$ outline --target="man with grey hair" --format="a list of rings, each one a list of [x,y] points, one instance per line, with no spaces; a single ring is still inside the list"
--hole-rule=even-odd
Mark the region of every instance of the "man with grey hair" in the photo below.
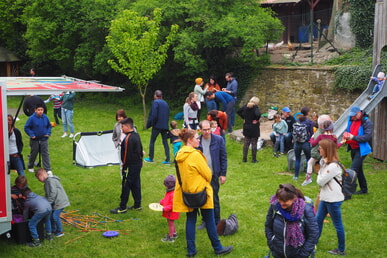
[[[321,158],[319,151],[318,152],[319,145],[317,144],[316,146],[312,147],[311,152],[311,157],[308,162],[307,169],[306,178],[304,182],[303,181],[302,186],[305,186],[311,183],[312,183],[312,177],[311,177],[315,163],[319,161]],[[319,135],[324,133],[324,130],[322,126],[325,121],[332,121],[332,120],[329,115],[320,115],[318,118],[318,128],[316,132],[314,134],[312,138],[316,139]]]

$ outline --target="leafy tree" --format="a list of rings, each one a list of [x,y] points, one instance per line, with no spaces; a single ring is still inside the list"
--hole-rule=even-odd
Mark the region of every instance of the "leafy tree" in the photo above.
[[[161,9],[156,8],[153,13],[153,19],[144,16],[140,16],[134,11],[124,10],[118,18],[112,21],[109,34],[107,37],[107,44],[116,59],[109,59],[108,62],[114,70],[127,76],[137,87],[142,98],[144,117],[144,128],[146,124],[146,108],[145,97],[149,81],[161,68],[167,57],[167,51],[175,38],[178,30],[178,25],[172,25],[169,34],[163,40],[160,34],[162,13]]]
[[[193,78],[198,77],[217,76],[221,85],[225,83],[223,75],[231,70],[237,76],[240,87],[238,92],[241,96],[249,84],[250,77],[245,74],[254,75],[258,67],[268,63],[267,56],[258,56],[256,49],[262,46],[267,40],[272,41],[278,40],[282,34],[283,28],[281,22],[277,19],[269,8],[262,8],[257,0],[189,0],[139,0],[130,5],[130,9],[144,15],[149,15],[155,6],[164,10],[162,25],[179,24],[179,30],[177,39],[172,46],[172,50],[162,72],[155,76],[158,85],[162,85],[169,96],[174,96],[176,101],[182,103],[185,97],[193,87]],[[192,84],[192,88],[186,86]],[[152,87],[152,80],[149,87]]]
[[[23,15],[23,20],[27,27],[25,34],[25,38],[28,43],[28,54],[32,60],[34,66],[39,67],[43,71],[39,74],[69,74],[73,76],[80,76],[85,79],[99,77],[100,80],[104,75],[109,75],[113,71],[107,63],[107,59],[111,58],[111,54],[106,45],[105,37],[107,36],[111,21],[115,16],[120,7],[118,3],[122,0],[49,0],[21,0],[28,2]]]
[[[0,3],[0,46],[8,49],[13,51],[18,57],[23,58],[25,55],[26,44],[24,42],[22,35],[24,34],[25,28],[21,22],[21,16],[25,5],[21,2],[16,0],[2,0]]]
[[[251,64],[255,64],[260,61],[256,54],[255,50],[260,47],[268,40],[278,40],[282,34],[283,28],[281,23],[273,14],[269,8],[262,8],[258,0],[193,0],[189,1],[179,0],[164,0],[158,2],[154,0],[141,0],[132,5],[132,9],[147,15],[153,4],[165,9],[164,23],[169,24],[179,24],[180,30],[176,43],[173,47],[175,61],[184,65],[184,74],[192,76],[194,74],[202,73],[213,69],[214,65],[221,65],[228,58],[238,57]]]

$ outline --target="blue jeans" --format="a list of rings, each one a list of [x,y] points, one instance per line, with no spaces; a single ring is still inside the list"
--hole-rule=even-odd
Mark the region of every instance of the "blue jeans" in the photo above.
[[[214,209],[200,209],[201,214],[206,225],[207,234],[216,253],[220,251],[224,248],[223,247],[220,242],[216,229],[215,221],[214,216]],[[196,254],[196,246],[195,242],[196,232],[196,223],[197,219],[198,209],[194,209],[194,211],[185,213],[187,217],[186,224],[186,236],[188,255]]]
[[[122,209],[126,209],[128,200],[129,200],[129,195],[131,191],[132,195],[132,196],[134,200],[134,207],[141,207],[141,183],[140,174],[142,166],[143,165],[131,165],[128,167],[128,171],[126,177],[126,178],[127,179],[123,178],[122,185],[122,190],[120,198],[121,198],[120,207]]]
[[[228,132],[232,133],[232,128],[234,124],[235,115],[234,108],[235,104],[235,100],[231,100],[233,101],[228,102],[226,108],[225,106],[225,111],[227,115],[228,120],[228,124],[227,128]]]
[[[48,210],[42,213],[38,213],[34,214],[28,223],[28,225],[31,235],[33,239],[39,239],[39,236],[37,230],[37,226],[40,221],[43,220],[45,224],[45,228],[46,232],[51,234],[51,223],[50,219],[51,215],[51,210]]]
[[[24,166],[22,158],[20,156],[16,157],[14,157],[10,156],[10,161],[11,167],[12,167],[17,170],[18,175],[20,176],[24,176]]]
[[[351,169],[355,170],[356,172],[359,184],[359,186],[362,192],[367,193],[368,191],[367,183],[363,170],[363,162],[366,156],[360,156],[360,149],[352,149],[351,152],[351,156],[352,160]]]
[[[291,132],[287,132],[285,136],[285,149],[289,150],[293,148],[293,143],[292,145],[293,138],[293,134]]]
[[[341,207],[342,201],[340,202],[335,202],[329,203],[331,202],[320,201],[316,217],[317,222],[319,227],[320,235],[321,236],[322,231],[324,223],[324,220],[328,212],[330,214],[334,227],[335,227],[338,240],[338,249],[341,251],[345,251],[345,234],[344,227],[342,221]]]
[[[279,151],[277,150],[280,149],[280,152],[283,153],[284,153],[285,136],[286,135],[280,134],[274,137],[276,137],[274,148],[274,151],[275,153]]]
[[[53,233],[62,232],[63,232],[61,218],[60,220],[60,215],[63,210],[63,207],[62,209],[54,210],[52,211],[51,218],[51,229]]]
[[[165,161],[170,161],[170,152],[168,142],[168,136],[167,134],[168,130],[164,130],[160,129],[152,128],[151,136],[150,140],[149,149],[149,157],[152,161],[154,158],[154,144],[158,135],[161,134],[162,138],[162,142],[164,147],[165,153],[166,158]]]
[[[34,166],[35,161],[38,154],[40,151],[42,158],[43,166],[46,171],[50,171],[51,169],[49,153],[48,148],[48,140],[30,139],[30,146],[31,150],[28,164],[28,168],[33,168]]]
[[[306,161],[307,163],[311,156],[311,150],[310,143],[308,142],[299,143],[301,142],[295,142],[294,145],[294,151],[296,160],[295,161],[295,177],[298,177],[299,175],[300,166],[301,160],[301,155],[302,151],[303,151],[306,157]]]
[[[63,129],[66,134],[67,130],[67,126],[69,126],[70,130],[71,135],[72,134],[74,133],[73,116],[74,111],[62,108],[61,113],[62,115]]]

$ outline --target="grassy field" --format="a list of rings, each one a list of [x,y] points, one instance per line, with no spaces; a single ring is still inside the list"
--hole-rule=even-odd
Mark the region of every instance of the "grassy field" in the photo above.
[[[160,137],[155,144],[155,164],[145,163],[141,173],[143,204],[143,211],[130,211],[125,214],[116,215],[110,214],[109,210],[118,206],[120,191],[119,166],[100,167],[85,169],[72,164],[73,144],[70,138],[61,138],[63,131],[61,126],[56,126],[53,130],[49,145],[53,173],[60,177],[70,199],[71,206],[64,210],[70,213],[93,216],[96,212],[102,216],[98,220],[107,222],[97,224],[98,231],[82,231],[72,226],[64,225],[65,235],[49,243],[45,241],[41,247],[35,248],[17,244],[12,240],[0,238],[0,257],[7,257],[139,257],[182,257],[186,256],[184,227],[185,223],[185,214],[176,222],[179,238],[173,243],[164,243],[159,240],[168,232],[166,221],[159,213],[149,209],[147,204],[160,201],[164,194],[163,181],[166,175],[175,173],[174,166],[160,164],[165,159]],[[287,171],[287,157],[276,158],[272,156],[272,147],[266,147],[258,153],[259,164],[242,163],[242,145],[227,138],[228,162],[227,183],[220,188],[221,208],[222,219],[235,212],[239,220],[239,231],[231,236],[221,237],[222,245],[234,245],[234,251],[227,257],[262,257],[268,253],[264,231],[264,224],[270,197],[276,190],[279,184],[287,182],[293,183],[303,191],[305,195],[315,198],[318,188],[313,174],[314,182],[306,187],[301,187],[302,179],[297,182],[292,181],[292,174]],[[369,194],[355,197],[342,205],[343,217],[346,234],[347,257],[386,257],[385,241],[386,237],[386,197],[387,163],[378,161],[368,157],[364,167],[369,186]],[[142,107],[130,105],[129,100],[120,105],[116,101],[78,99],[75,105],[74,122],[76,132],[111,130],[115,122],[115,113],[117,109],[124,108],[137,124],[145,151],[148,151],[150,130],[142,130]],[[326,252],[337,247],[336,233],[332,224],[330,220],[325,225],[318,247],[316,257],[333,257]],[[200,229],[197,233],[197,257],[211,257],[215,256],[205,231]],[[26,172],[30,188],[36,193],[44,195],[43,184],[36,180],[33,173]],[[102,237],[103,230],[120,230],[120,236],[109,239]],[[349,154],[341,148],[340,156],[344,165],[350,166]],[[8,98],[8,108],[17,108],[20,98]],[[22,129],[27,117],[22,114],[15,126]],[[28,138],[23,134],[25,147],[23,152],[26,158],[29,152]],[[53,121],[52,107],[49,103],[49,118]],[[238,118],[236,128],[240,128],[242,121]],[[12,171],[11,179],[12,183],[17,174]],[[132,197],[127,205],[133,205]]]

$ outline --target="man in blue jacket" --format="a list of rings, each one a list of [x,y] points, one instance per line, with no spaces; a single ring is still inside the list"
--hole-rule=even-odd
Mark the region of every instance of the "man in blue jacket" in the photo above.
[[[234,109],[235,103],[235,99],[229,94],[225,92],[221,91],[216,92],[214,93],[210,91],[208,91],[205,95],[205,97],[209,100],[213,100],[214,98],[216,102],[221,103],[223,108],[222,111],[227,113],[228,123],[228,132],[231,133],[232,131],[232,114]]]
[[[351,158],[352,160],[351,169],[355,170],[359,181],[360,191],[353,193],[356,194],[364,194],[368,193],[367,182],[363,170],[363,162],[367,155],[373,151],[371,145],[372,139],[373,123],[369,120],[367,115],[357,106],[353,106],[350,110],[346,132],[348,132],[344,136],[348,145],[348,151],[351,151]]]
[[[163,96],[162,91],[156,90],[154,94],[154,100],[151,107],[147,122],[146,129],[152,127],[152,129],[149,147],[149,158],[145,158],[143,161],[153,163],[154,161],[154,144],[158,135],[161,134],[162,138],[162,142],[164,147],[166,159],[161,164],[170,164],[170,154],[168,142],[169,120],[169,107],[166,101],[163,100]]]
[[[212,134],[211,129],[210,123],[208,120],[204,120],[199,123],[199,127],[201,131],[200,142],[200,149],[206,158],[209,166],[212,172],[212,176],[211,185],[213,189],[214,210],[215,220],[216,226],[220,220],[220,207],[219,196],[218,196],[220,184],[224,184],[226,182],[227,164],[227,153],[224,140],[221,136],[216,135]],[[203,225],[204,221],[199,227],[199,229],[205,228],[205,224]]]
[[[25,132],[30,138],[30,144],[31,150],[28,165],[28,172],[34,172],[34,165],[37,154],[40,152],[42,159],[44,168],[48,174],[52,174],[51,169],[49,153],[48,148],[48,140],[51,135],[51,124],[48,117],[44,113],[44,106],[38,103],[35,108],[35,113],[29,117],[24,127]]]

